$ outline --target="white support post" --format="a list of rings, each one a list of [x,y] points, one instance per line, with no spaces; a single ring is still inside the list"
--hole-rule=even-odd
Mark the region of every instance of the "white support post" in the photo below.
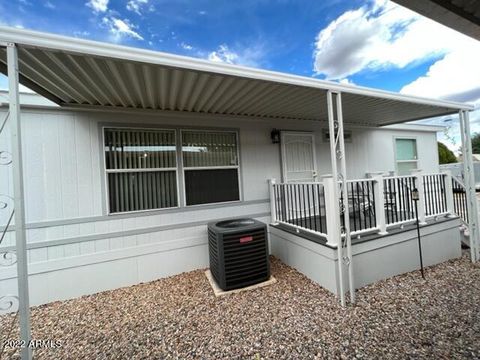
[[[272,225],[277,223],[276,212],[276,200],[275,196],[274,185],[276,184],[276,180],[277,179],[273,178],[268,180],[269,186],[270,203],[271,221]]]
[[[415,185],[418,191],[419,196],[419,200],[417,201],[418,211],[418,216],[419,224],[421,225],[425,225],[427,224],[426,219],[426,211],[425,196],[425,192],[423,180],[423,170],[419,169],[415,169],[417,170],[411,170],[411,174],[416,177],[415,178]]]
[[[331,91],[327,91],[327,106],[328,114],[330,151],[332,172],[332,176],[334,185],[332,191],[333,203],[332,212],[336,217],[340,217],[340,198],[338,185],[337,154],[336,135],[338,126],[338,122],[334,118],[333,96]],[[338,272],[339,280],[339,294],[341,305],[345,307],[345,295],[343,281],[344,277],[343,254],[343,246],[341,236],[341,227],[338,219],[335,223],[335,228],[329,228],[327,225],[327,233],[333,232],[331,236],[337,236],[337,240],[330,240],[337,243]],[[327,193],[325,190],[325,194],[327,197]]]
[[[453,217],[455,216],[454,203],[454,198],[452,182],[452,175],[450,170],[443,170],[442,172],[444,177],[445,185],[446,208],[446,210],[448,213],[448,217]]]
[[[20,333],[21,339],[25,345],[21,349],[21,360],[32,359],[32,350],[28,345],[31,339],[29,297],[28,272],[25,221],[24,196],[23,170],[22,159],[21,127],[20,116],[19,89],[18,58],[17,48],[15,44],[7,43],[7,61],[9,92],[9,104],[12,146],[13,190],[14,190],[14,214],[16,246],[17,268],[19,310]]]
[[[468,220],[470,243],[471,262],[475,262],[478,261],[480,256],[479,251],[479,239],[477,199],[476,200],[475,183],[473,165],[472,150],[469,117],[468,111],[460,111],[459,115],[462,144],[463,161],[464,171],[464,180],[467,198]]]
[[[376,223],[379,230],[379,235],[384,235],[388,234],[386,227],[385,206],[384,181],[382,173],[375,173],[370,175],[374,182],[374,187],[373,189],[375,201],[375,209]]]
[[[355,291],[353,267],[353,258],[351,242],[350,220],[348,200],[347,179],[345,146],[344,137],[343,116],[342,95],[339,91],[336,96],[338,131],[338,139],[339,149],[338,156],[340,160],[341,188],[343,194],[344,204],[343,209],[345,237],[345,243],[347,254],[345,261],[348,268],[349,287],[350,299],[351,303],[355,303]]]
[[[334,184],[334,197],[336,206],[335,213],[339,218],[343,213],[344,225],[344,231],[342,231],[339,220],[337,227],[339,230],[340,238],[338,242],[338,255],[340,298],[342,306],[345,306],[345,292],[343,286],[344,266],[346,266],[348,271],[348,278],[350,297],[351,302],[355,303],[355,290],[353,272],[353,261],[351,244],[350,223],[348,200],[346,167],[344,137],[342,100],[340,92],[333,92],[329,90],[327,93],[327,101],[330,141],[330,146],[332,173]],[[339,204],[341,192],[344,202],[341,210]],[[342,232],[344,235],[344,242],[342,238]],[[330,233],[330,228],[326,230]],[[345,249],[346,255],[344,253]]]
[[[323,175],[322,178],[324,188],[325,200],[325,213],[327,229],[327,245],[335,247],[339,245],[341,237],[339,219],[339,201],[335,197],[335,189],[336,185],[332,176],[333,175]]]

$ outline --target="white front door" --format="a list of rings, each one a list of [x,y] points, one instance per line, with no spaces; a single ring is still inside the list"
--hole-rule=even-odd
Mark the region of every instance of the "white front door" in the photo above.
[[[283,182],[313,182],[317,181],[317,172],[315,150],[314,133],[290,132],[281,132],[281,145],[282,167]]]

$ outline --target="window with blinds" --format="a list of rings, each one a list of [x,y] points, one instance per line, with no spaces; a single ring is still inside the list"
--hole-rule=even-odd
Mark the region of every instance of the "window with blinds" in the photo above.
[[[106,128],[104,132],[105,142],[105,165],[107,177],[109,209],[110,213],[116,213],[166,208],[178,206],[177,191],[177,180],[176,141],[175,130],[114,129]]]
[[[237,132],[201,131],[182,131],[182,153],[185,188],[185,193],[186,205],[194,205],[212,203],[235,201],[240,200],[239,187],[239,168],[237,138]]]

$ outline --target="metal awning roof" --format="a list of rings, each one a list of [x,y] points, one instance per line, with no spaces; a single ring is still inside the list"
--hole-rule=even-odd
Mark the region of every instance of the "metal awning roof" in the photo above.
[[[480,1],[476,0],[394,0],[395,2],[420,14],[474,38],[480,41]]]
[[[327,117],[326,94],[327,90],[342,92],[344,122],[359,125],[378,126],[455,113],[461,110],[473,110],[472,106],[454,102],[421,98],[281,73],[207,61],[169,54],[42,33],[4,27],[0,27],[0,72],[6,74],[6,43],[15,43],[18,48],[20,83],[64,107],[90,108],[99,107],[113,109],[121,108],[181,111],[241,116],[325,121]]]

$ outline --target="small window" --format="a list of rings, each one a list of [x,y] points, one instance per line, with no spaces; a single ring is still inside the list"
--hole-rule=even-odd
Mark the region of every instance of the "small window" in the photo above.
[[[395,141],[396,145],[396,155],[397,171],[399,175],[408,175],[412,172],[410,171],[418,168],[418,161],[416,141],[415,139],[401,139],[397,138]]]
[[[115,213],[167,208],[178,206],[177,191],[177,184],[176,139],[174,130],[148,130],[118,129],[104,129],[105,141],[105,161],[107,177],[109,209],[110,213]]]
[[[185,191],[186,205],[194,205],[212,203],[236,201],[240,200],[239,187],[239,167],[237,141],[237,134],[233,132],[197,131],[182,131],[182,151],[185,185]]]

